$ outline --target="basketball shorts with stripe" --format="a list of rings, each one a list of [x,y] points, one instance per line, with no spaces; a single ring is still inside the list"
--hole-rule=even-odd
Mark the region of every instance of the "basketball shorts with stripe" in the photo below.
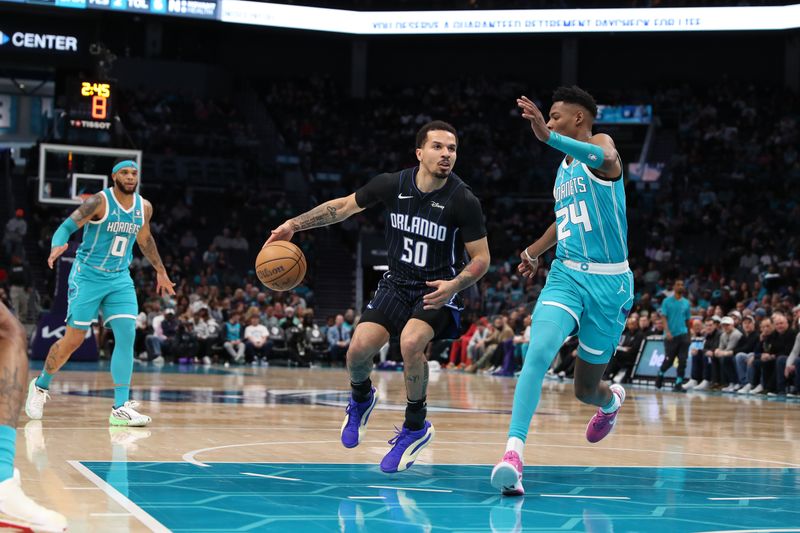
[[[72,265],[68,285],[68,307],[66,321],[69,326],[78,329],[87,330],[96,319],[101,312],[105,323],[118,318],[126,318],[135,320],[138,313],[138,305],[134,285],[129,270],[117,272],[104,272],[82,264],[76,260]]]
[[[538,299],[532,318],[531,338],[535,341],[535,328],[537,318],[543,319],[557,307],[570,314],[575,321],[576,326],[572,333],[578,335],[579,343],[578,356],[590,364],[606,364],[614,353],[618,344],[633,302],[633,274],[629,271],[618,274],[609,275],[576,271],[565,266],[559,260],[555,260],[552,264],[545,286]]]
[[[458,338],[460,331],[460,319],[463,308],[463,300],[458,293],[442,308],[435,310],[423,310],[423,297],[436,289],[427,286],[424,282],[400,279],[393,275],[387,273],[380,281],[374,296],[362,313],[361,322],[370,322],[379,324],[386,328],[392,336],[399,336],[408,321],[412,318],[426,322],[431,326],[435,334],[434,339],[451,339]]]

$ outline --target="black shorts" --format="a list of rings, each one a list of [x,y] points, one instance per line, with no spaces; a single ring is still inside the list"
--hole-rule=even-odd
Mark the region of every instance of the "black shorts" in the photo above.
[[[368,303],[361,316],[361,322],[370,322],[382,325],[393,336],[399,336],[409,319],[413,318],[421,320],[429,324],[435,333],[434,339],[454,339],[460,336],[460,317],[463,310],[463,301],[460,294],[456,294],[445,306],[435,310],[423,310],[423,296],[436,290],[422,282],[399,279],[394,275],[387,273],[380,281],[373,299]]]

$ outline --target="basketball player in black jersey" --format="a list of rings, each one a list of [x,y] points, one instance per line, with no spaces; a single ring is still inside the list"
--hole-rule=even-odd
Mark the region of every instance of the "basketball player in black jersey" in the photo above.
[[[426,392],[428,380],[428,364],[424,354],[425,346],[434,338],[454,338],[458,336],[462,306],[459,292],[476,283],[488,270],[490,258],[481,204],[467,185],[452,172],[457,156],[457,136],[454,127],[442,121],[433,121],[422,127],[416,136],[416,155],[420,166],[393,173],[380,174],[353,194],[326,202],[307,212],[285,222],[273,231],[266,243],[278,240],[290,240],[295,232],[341,222],[352,215],[379,203],[386,208],[386,233],[389,267],[354,332],[347,354],[347,366],[350,373],[352,392],[341,432],[342,444],[349,449],[356,446],[363,440],[368,419],[378,399],[370,379],[374,356],[392,335],[399,335],[404,368],[407,397],[405,421],[401,430],[388,442],[394,446],[380,463],[383,472],[397,472],[409,468],[434,436],[434,427],[426,419]],[[471,260],[464,265],[464,250]]]

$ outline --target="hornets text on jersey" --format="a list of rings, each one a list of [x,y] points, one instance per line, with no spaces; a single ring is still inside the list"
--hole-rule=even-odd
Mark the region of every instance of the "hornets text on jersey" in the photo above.
[[[556,252],[557,259],[574,261],[580,263],[621,263],[627,260],[627,226],[624,183],[621,177],[615,180],[602,179],[594,175],[586,165],[574,159],[569,165],[565,157],[559,167],[553,192],[555,200],[555,210],[558,242]]]
[[[138,193],[134,193],[134,202],[130,209],[124,209],[109,187],[101,192],[105,197],[105,211],[101,219],[96,221],[90,220],[84,227],[83,240],[77,251],[77,258],[80,263],[102,271],[111,272],[118,272],[128,269],[132,259],[132,250],[134,242],[139,231],[144,224],[145,213],[142,198]]]

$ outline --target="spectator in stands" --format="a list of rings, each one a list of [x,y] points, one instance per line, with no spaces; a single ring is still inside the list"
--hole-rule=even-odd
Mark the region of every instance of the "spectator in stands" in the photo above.
[[[29,266],[24,263],[21,256],[14,254],[11,258],[11,267],[8,275],[10,290],[11,308],[21,322],[25,323],[29,322],[28,309],[29,295],[27,289],[31,286],[30,270]]]
[[[260,321],[259,314],[255,314],[249,318],[249,324],[245,329],[244,333],[245,345],[245,355],[248,361],[256,364],[260,362],[266,363],[269,356],[269,347],[268,343],[269,337],[269,333],[266,327]]]
[[[641,314],[639,318],[639,330],[644,337],[654,334],[650,318],[647,314]]]
[[[554,360],[553,365],[547,374],[556,377],[560,380],[573,377],[579,342],[578,336],[568,337],[563,344]]]
[[[793,377],[794,390],[787,390],[786,396],[793,398],[800,397],[800,371],[797,370],[797,360],[800,355],[800,331],[796,334],[794,345],[790,354],[782,364],[782,358],[778,362],[778,370],[779,378],[782,370],[783,378],[786,382]],[[800,320],[794,322],[800,326]]]
[[[530,339],[532,318],[530,314],[525,314],[524,318],[522,321],[523,329],[521,333],[514,336],[513,341],[515,349],[515,358],[521,364],[525,357],[530,343]]]
[[[181,238],[180,245],[181,253],[185,254],[189,252],[197,249],[198,245],[198,241],[194,234],[192,233],[191,229],[187,229]]]
[[[743,336],[742,332],[735,328],[735,321],[731,316],[726,316],[721,319],[721,331],[719,345],[714,351],[714,356],[712,359],[712,389],[720,389],[724,392],[734,392],[738,383],[738,379],[734,361],[734,357],[738,343]]]
[[[152,362],[157,365],[163,365],[165,361],[163,354],[172,355],[171,351],[177,336],[180,323],[176,317],[176,313],[174,307],[168,307],[160,314],[154,317],[152,321],[153,333],[145,338],[145,342],[147,349],[147,360]]]
[[[210,315],[208,307],[204,306],[197,311],[195,318],[195,331],[199,344],[198,356],[202,359],[203,364],[207,365],[211,364],[211,360],[212,350],[215,343],[220,340],[221,329],[219,323],[213,318]]]
[[[351,331],[351,333],[356,324],[356,315],[354,309],[348,308],[344,314],[344,322],[343,326],[347,329]]]
[[[773,348],[775,328],[770,318],[763,318],[760,324],[760,339],[759,348],[752,363],[752,374],[753,378],[751,382],[751,394],[761,394],[765,392],[765,387],[763,382],[761,358],[765,353],[769,356]]]
[[[752,316],[748,315],[743,317],[742,322],[742,328],[743,334],[735,348],[735,360],[738,382],[738,386],[733,389],[740,394],[748,394],[752,389],[751,380],[752,382],[753,363],[756,351],[759,349],[759,332],[756,331],[755,319]]]
[[[711,360],[714,356],[714,351],[718,348],[719,344],[720,333],[718,328],[721,318],[715,315],[705,321],[704,342],[703,347],[692,361],[691,380],[687,384],[685,388],[692,388],[696,391],[710,390],[712,386],[711,375]]]
[[[285,315],[279,322],[279,327],[286,329],[293,327],[299,328],[301,325],[301,320],[295,316],[295,308],[291,306],[287,306],[285,309]]]
[[[607,367],[604,379],[608,380],[612,380],[616,383],[628,382],[632,376],[635,361],[645,337],[644,333],[639,329],[639,320],[634,317],[629,317],[626,322],[626,329],[624,330],[614,355]]]
[[[3,238],[4,251],[7,258],[14,255],[24,257],[24,252],[23,242],[28,229],[26,220],[24,219],[25,214],[23,209],[16,209],[15,216],[7,221]]]
[[[239,364],[243,362],[245,357],[245,346],[241,338],[242,334],[239,313],[232,313],[229,318],[224,327],[224,340],[223,347],[234,363]]]
[[[483,371],[490,373],[498,369],[502,363],[503,353],[503,345],[506,341],[510,341],[514,338],[514,333],[507,323],[507,319],[501,315],[493,319],[493,330],[485,340],[485,351],[483,356],[476,362],[466,368],[465,372],[475,373],[479,371]]]
[[[482,358],[486,348],[486,340],[491,331],[488,319],[485,317],[481,317],[477,323],[476,329],[471,338],[467,346],[467,359],[468,363],[465,363],[463,369]]]
[[[338,362],[344,361],[347,350],[350,344],[351,337],[351,333],[344,325],[344,315],[338,314],[335,318],[334,325],[327,329],[327,338],[329,346],[330,360]]]
[[[767,392],[768,396],[785,395],[785,366],[781,367],[780,377],[778,374],[778,360],[782,359],[786,361],[795,344],[795,338],[797,334],[790,326],[787,316],[781,312],[774,312],[771,318],[775,328],[774,339],[771,356],[765,360],[763,353],[762,356],[762,382]]]

